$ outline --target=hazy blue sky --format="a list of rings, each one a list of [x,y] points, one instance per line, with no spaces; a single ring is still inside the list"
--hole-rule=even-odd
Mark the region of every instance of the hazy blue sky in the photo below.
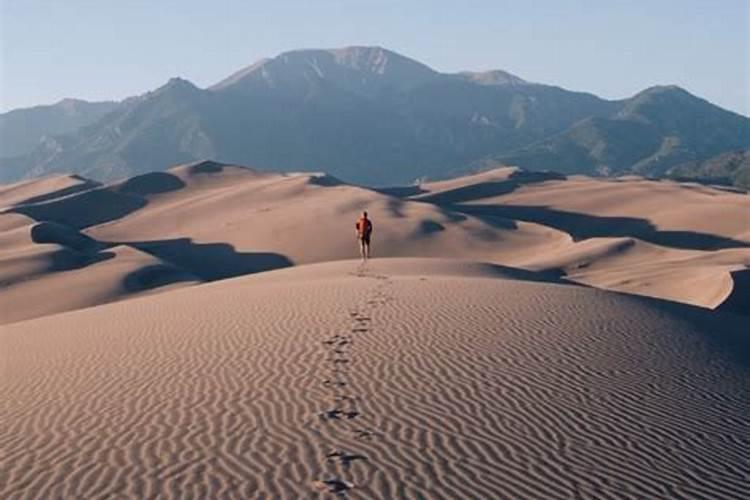
[[[0,108],[4,110],[54,101],[67,96],[92,100],[119,99],[159,87],[171,76],[182,76],[204,87],[257,60],[289,49],[354,45],[381,45],[423,62],[440,71],[501,68],[530,80],[591,92],[607,98],[623,98],[654,84],[675,83],[728,109],[750,114],[750,0],[677,0],[505,1],[497,0],[427,1],[391,0],[373,1],[313,0],[301,1],[201,0],[0,0]]]

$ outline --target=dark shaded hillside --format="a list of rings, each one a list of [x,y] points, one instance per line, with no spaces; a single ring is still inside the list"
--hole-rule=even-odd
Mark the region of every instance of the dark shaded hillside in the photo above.
[[[57,136],[49,140],[25,157],[28,163],[27,178],[58,172],[73,172],[103,180],[109,180],[162,169],[164,165],[186,162],[198,157],[211,156],[215,154],[201,127],[201,118],[210,105],[206,101],[210,93],[196,87],[186,80],[172,78],[165,86],[137,98],[130,99],[98,122],[71,134]]]
[[[726,153],[701,161],[693,161],[677,165],[667,171],[667,175],[673,178],[681,180],[693,180],[706,183],[730,185],[750,190],[750,150],[743,150]]]
[[[441,74],[420,63],[378,47],[350,47],[345,49],[292,51],[255,64],[204,90],[182,79],[173,79],[161,88],[125,102],[92,125],[51,138],[26,155],[0,160],[0,182],[52,173],[75,172],[106,181],[161,169],[166,165],[211,158],[228,163],[249,164],[272,170],[322,170],[352,182],[376,185],[408,183],[419,177],[440,178],[464,172],[470,165],[489,160],[569,173],[618,173],[626,171],[660,175],[678,163],[710,157],[727,150],[748,147],[748,119],[723,110],[674,87],[653,88],[625,101],[605,101],[591,94],[572,92],[557,87],[529,83],[507,72]]]
[[[27,153],[39,145],[43,138],[53,135],[68,133],[90,124],[98,120],[107,113],[115,109],[118,103],[112,102],[89,102],[73,99],[65,99],[55,104],[15,110],[0,114],[0,157],[12,157]]]
[[[502,162],[534,169],[550,169],[567,173],[618,174],[629,172],[652,176],[662,176],[672,167],[686,162],[706,159],[727,151],[750,147],[750,120],[740,115],[721,109],[677,87],[652,87],[621,103],[621,108],[610,116],[587,118],[562,133],[497,158]]]

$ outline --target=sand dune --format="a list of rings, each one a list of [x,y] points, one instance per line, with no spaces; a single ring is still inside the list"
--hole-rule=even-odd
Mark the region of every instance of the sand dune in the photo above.
[[[125,241],[178,238],[188,236],[199,242],[225,242],[236,248],[276,252],[299,264],[352,258],[357,252],[354,236],[354,222],[361,211],[367,209],[377,225],[374,251],[383,256],[459,256],[469,259],[488,256],[499,251],[531,250],[567,240],[566,234],[537,225],[498,219],[494,224],[425,204],[405,201],[367,189],[345,184],[333,178],[316,174],[278,175],[261,174],[236,167],[220,166],[221,170],[189,175],[191,165],[169,171],[185,183],[185,188],[150,197],[148,207],[119,220],[90,228],[87,233],[103,241]]]
[[[488,222],[428,204],[406,201],[363,188],[348,185],[323,174],[274,174],[210,162],[202,162],[134,178],[63,197],[17,206],[0,216],[0,227],[7,226],[27,244],[14,258],[26,257],[28,252],[58,255],[61,250],[70,252],[70,248],[51,247],[31,234],[35,220],[57,228],[56,235],[68,239],[88,238],[98,246],[95,255],[77,256],[81,269],[95,281],[109,284],[98,301],[95,291],[102,288],[86,288],[86,301],[63,301],[43,307],[22,307],[0,317],[2,323],[68,309],[75,303],[88,306],[117,300],[114,283],[126,281],[137,269],[136,262],[120,263],[122,251],[129,246],[129,256],[145,254],[150,259],[141,263],[141,268],[161,264],[182,271],[181,284],[221,279],[299,264],[352,258],[358,254],[353,224],[362,209],[368,209],[376,223],[373,254],[385,256],[428,256],[488,260],[556,247],[569,241],[567,234],[537,224],[498,219]],[[8,280],[0,294],[0,304],[7,307],[33,292],[33,284],[27,283],[23,290],[17,290],[19,280]],[[56,272],[55,279],[61,283],[73,275],[45,262],[27,277]],[[23,230],[13,225],[22,214],[28,222]],[[104,256],[112,260],[96,266],[96,274],[89,266]],[[121,299],[133,297],[127,287],[119,286]],[[79,290],[77,282],[71,281],[71,290]],[[0,231],[0,239],[11,237]]]
[[[337,490],[350,498],[738,498],[747,497],[750,396],[750,347],[741,316],[583,287],[545,282],[533,273],[455,260],[377,259],[363,267],[354,261],[307,265],[248,276],[9,325],[0,330],[3,406],[0,466],[1,498],[219,498],[319,498]]]
[[[501,205],[499,210],[539,220],[566,231],[577,237],[588,237],[599,231],[627,233],[649,238],[671,237],[670,245],[682,248],[705,246],[709,249],[738,246],[738,242],[750,243],[750,228],[745,214],[750,207],[750,198],[744,193],[690,183],[651,180],[635,177],[609,179],[580,176],[566,177],[556,173],[528,172],[511,167],[507,167],[457,179],[421,185],[411,198],[452,206],[461,205]],[[571,217],[558,221],[554,220],[555,212],[589,215],[589,219]],[[550,212],[532,211],[533,206],[547,208]],[[688,242],[688,236],[679,232],[691,233],[696,242]]]
[[[443,182],[377,191],[347,184],[323,174],[276,174],[202,161],[104,186],[65,176],[0,188],[0,290],[0,389],[4,397],[0,435],[0,498],[322,498],[339,495],[349,498],[742,498],[747,496],[750,396],[750,339],[745,331],[750,303],[749,196],[693,185],[637,179],[601,180],[501,169]],[[354,219],[367,209],[375,222],[374,253],[378,258],[363,266],[355,257]]]
[[[38,223],[20,214],[2,214],[0,218],[0,323],[8,323],[74,309],[88,307],[148,293],[157,288],[161,291],[200,282],[199,278],[184,270],[131,247],[105,245],[67,226],[51,222]]]
[[[745,294],[744,290],[735,291],[734,273],[750,267],[750,197],[746,194],[693,184],[650,180],[635,177],[616,179],[594,179],[580,176],[566,177],[551,173],[526,172],[513,168],[502,168],[453,180],[425,184],[406,194],[406,198],[434,203],[451,210],[473,215],[481,219],[500,217],[537,224],[563,232],[571,237],[570,244],[528,253],[525,257],[506,262],[533,270],[561,271],[571,280],[597,287],[672,300],[712,308],[717,307],[734,293]]]
[[[375,223],[373,254],[385,257],[446,257],[490,262],[566,278],[586,285],[715,308],[732,297],[732,309],[746,313],[743,287],[735,286],[734,276],[750,266],[750,196],[697,185],[650,181],[638,178],[604,180],[503,168],[456,179],[403,188],[375,190],[349,185],[324,174],[276,174],[212,162],[199,162],[102,186],[74,177],[46,178],[0,189],[0,202],[9,205],[0,215],[0,306],[14,310],[0,315],[2,323],[129,298],[142,293],[169,289],[161,286],[189,285],[302,264],[347,259],[358,255],[352,225],[360,210],[368,209]],[[69,281],[69,294],[85,296],[59,299],[45,291],[48,278],[54,291]],[[125,283],[144,275],[153,276],[149,286],[135,290]],[[32,303],[37,288],[45,305]]]
[[[76,175],[65,175],[61,176],[52,176],[20,182],[8,185],[0,185],[0,208],[26,203],[33,203],[56,198],[79,192],[96,187],[98,183],[89,180]]]

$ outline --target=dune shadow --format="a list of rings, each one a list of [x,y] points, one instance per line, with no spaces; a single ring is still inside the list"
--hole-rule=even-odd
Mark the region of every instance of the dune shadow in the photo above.
[[[310,180],[310,184],[319,186],[328,187],[342,186],[344,182],[333,176],[326,174],[316,175],[311,176]]]
[[[78,230],[119,219],[146,206],[147,202],[145,199],[123,193],[115,192],[106,188],[97,188],[63,198],[38,203],[15,206],[7,211],[25,215],[37,221],[52,221]]]
[[[48,271],[66,271],[78,269],[115,257],[114,252],[104,251],[108,246],[73,229],[53,222],[42,222],[33,226],[30,231],[30,235],[33,242],[39,244],[54,244],[63,247],[51,253]]]
[[[197,278],[184,270],[169,265],[159,264],[154,264],[139,269],[127,275],[123,280],[123,285],[127,291],[133,293],[152,289],[176,283],[183,282],[196,281]]]
[[[34,243],[43,244],[57,244],[79,252],[94,253],[107,247],[108,246],[76,230],[64,225],[53,222],[46,221],[35,224],[30,231],[30,237]]]
[[[382,194],[399,198],[406,198],[420,194],[427,193],[427,191],[423,189],[418,185],[413,185],[411,186],[400,186],[380,188],[371,188],[372,190]]]
[[[694,327],[703,345],[712,351],[719,353],[723,356],[727,356],[750,372],[750,333],[747,328],[747,317],[730,308],[726,310],[722,310],[721,306],[713,311],[702,307],[660,299],[627,294],[622,294],[627,296],[632,300],[642,302],[651,307],[657,306],[660,310]],[[743,294],[743,299],[747,300],[747,294]]]
[[[715,310],[729,312],[750,316],[750,268],[740,270],[736,271],[730,273],[733,283],[733,288],[730,294]]]
[[[435,233],[445,231],[445,226],[433,220],[428,219],[424,219],[420,221],[419,226],[417,230],[417,234],[423,235],[427,235]]]
[[[181,189],[187,185],[178,177],[172,174],[165,172],[152,172],[145,174],[136,176],[127,180],[116,189],[117,193],[143,196],[164,193]]]
[[[232,245],[225,243],[195,243],[189,238],[132,242],[122,242],[122,244],[131,246],[185,270],[205,281],[212,281],[292,266],[293,262],[284,255],[270,252],[237,252]]]
[[[750,247],[748,243],[730,238],[711,234],[691,231],[659,230],[649,220],[632,217],[619,217],[599,216],[559,210],[544,206],[506,205],[459,205],[450,208],[481,218],[490,218],[495,217],[519,220],[545,225],[568,233],[576,241],[597,237],[634,237],[648,242],[667,247],[692,250],[713,250]]]
[[[49,271],[67,271],[81,269],[100,262],[114,258],[116,253],[107,251],[91,253],[79,252],[68,248],[64,248],[51,253]]]
[[[19,202],[14,203],[13,206],[18,206],[28,204],[39,203],[53,200],[96,188],[101,186],[100,183],[87,179],[76,176],[73,176],[83,181],[83,182],[66,188],[35,196],[25,199]]]
[[[145,196],[175,191],[185,187],[185,183],[178,177],[166,172],[153,172],[131,178],[116,186],[104,186],[91,184],[86,188],[75,186],[71,187],[72,191],[63,196],[58,192],[33,198],[14,206],[6,211],[23,214],[37,221],[51,221],[78,230],[120,219],[144,207],[149,203]]]
[[[565,175],[553,172],[542,172],[518,170],[511,173],[507,180],[481,182],[433,194],[428,194],[419,198],[418,200],[436,204],[451,204],[462,203],[474,200],[504,195],[512,192],[524,185],[543,182],[553,180],[565,180],[567,177]]]
[[[399,218],[405,218],[406,216],[403,211],[404,201],[396,198],[392,198],[387,200],[387,209],[392,217]]]
[[[442,215],[452,222],[462,222],[467,220],[468,218],[466,215],[448,210],[441,209],[441,215]]]
[[[564,272],[558,269],[553,269],[541,271],[532,271],[520,268],[505,266],[500,264],[486,263],[489,266],[497,273],[499,277],[508,278],[522,281],[526,281],[542,283],[552,283],[583,287],[588,288],[588,285],[581,284],[576,282],[566,280]]]
[[[190,165],[188,168],[189,174],[214,173],[218,173],[224,170],[224,166],[225,167],[229,165],[209,160],[203,160]]]

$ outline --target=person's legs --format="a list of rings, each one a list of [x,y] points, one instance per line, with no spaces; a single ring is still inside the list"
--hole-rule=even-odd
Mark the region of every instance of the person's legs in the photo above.
[[[364,256],[365,260],[366,260],[370,258],[370,239],[369,237],[365,239],[364,238],[363,243]]]
[[[367,259],[366,254],[367,256],[366,249],[366,243],[364,239],[365,238],[359,238],[360,252],[360,254],[363,260]]]

